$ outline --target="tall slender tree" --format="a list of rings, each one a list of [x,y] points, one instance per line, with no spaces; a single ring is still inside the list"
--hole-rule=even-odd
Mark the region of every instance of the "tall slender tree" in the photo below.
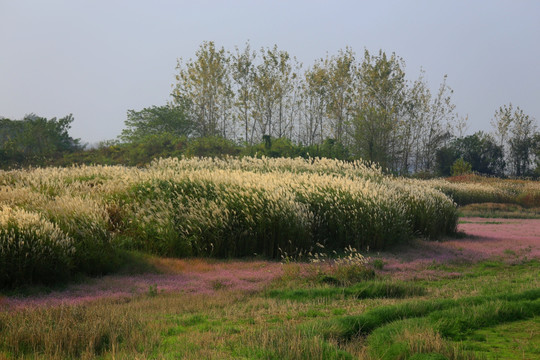
[[[354,53],[351,48],[347,47],[334,56],[326,58],[325,63],[328,78],[327,105],[327,115],[330,121],[330,134],[337,142],[348,143],[347,137],[351,119],[354,113],[354,103],[357,90],[357,65]]]
[[[241,52],[237,47],[235,53],[231,57],[231,70],[232,76],[235,86],[235,115],[242,127],[243,134],[243,138],[246,144],[253,144],[253,130],[255,126],[253,119],[253,90],[254,72],[256,53],[252,50],[248,42],[245,47]]]
[[[303,143],[308,145],[321,144],[326,137],[328,97],[329,77],[327,69],[325,68],[323,60],[319,60],[310,68],[306,70],[302,84],[302,98],[301,102],[303,106],[300,138]]]
[[[223,47],[217,50],[213,42],[204,42],[196,53],[196,58],[184,64],[179,58],[177,67],[178,73],[176,77],[177,82],[172,94],[175,99],[188,100],[194,114],[198,131],[201,136],[214,136],[219,135],[227,137],[230,123],[230,110],[232,103],[232,92],[229,79],[229,58]]]
[[[406,85],[403,60],[394,54],[389,57],[381,50],[377,56],[372,56],[366,49],[364,59],[360,67],[360,79],[361,85],[360,106],[355,121],[355,135],[356,145],[363,157],[367,160],[380,163],[384,167],[388,167],[392,170],[396,170],[399,151],[398,135],[400,129],[399,118],[404,114],[404,103],[406,92]]]

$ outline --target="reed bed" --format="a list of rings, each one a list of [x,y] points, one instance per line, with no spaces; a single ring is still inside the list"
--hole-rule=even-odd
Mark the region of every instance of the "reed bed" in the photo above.
[[[441,191],[450,197],[460,206],[476,203],[499,203],[516,204],[528,208],[540,207],[540,181],[529,180],[503,179],[481,176],[472,174],[453,177],[446,179],[437,179],[426,181],[427,185]]]
[[[454,232],[458,223],[455,203],[440,191],[421,183],[385,176],[379,168],[360,162],[346,162],[324,159],[262,159],[250,158],[234,159],[182,159],[170,158],[157,160],[145,168],[114,166],[85,166],[66,168],[43,168],[0,172],[0,209],[4,213],[23,212],[36,219],[31,226],[34,235],[53,231],[66,243],[73,244],[73,249],[68,252],[58,250],[61,257],[66,258],[66,266],[72,272],[99,274],[112,270],[116,249],[136,249],[155,254],[180,257],[187,256],[237,257],[258,255],[275,259],[285,252],[292,254],[323,247],[328,250],[338,250],[350,246],[360,249],[380,249],[403,243],[416,236],[434,238]],[[15,226],[9,221],[2,223],[0,242],[28,243],[26,223],[16,223],[19,230],[13,241],[7,231]],[[4,246],[0,252],[0,261],[13,262],[15,252]],[[30,253],[40,253],[41,242],[35,242],[25,250]],[[12,284],[16,281],[4,275],[1,285]]]

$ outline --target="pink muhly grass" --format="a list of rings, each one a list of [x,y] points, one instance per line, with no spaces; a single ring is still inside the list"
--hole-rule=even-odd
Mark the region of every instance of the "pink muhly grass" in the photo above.
[[[406,279],[415,278],[454,277],[460,274],[432,269],[432,265],[447,264],[453,262],[476,262],[496,258],[509,262],[517,262],[527,259],[540,258],[540,219],[507,219],[463,218],[464,223],[459,224],[458,230],[468,235],[463,238],[451,238],[440,241],[431,241],[417,240],[394,251],[382,254],[385,263],[383,273],[391,273],[399,278]]]
[[[77,304],[104,298],[121,298],[147,294],[152,292],[163,293],[170,293],[210,294],[223,289],[234,291],[251,292],[260,291],[274,279],[281,275],[281,264],[271,262],[216,262],[207,266],[199,265],[200,259],[193,272],[187,265],[183,273],[165,274],[117,275],[110,275],[99,278],[86,283],[69,285],[67,289],[37,296],[25,297],[5,297],[0,300],[0,309],[4,308],[15,309],[31,306],[51,306]]]

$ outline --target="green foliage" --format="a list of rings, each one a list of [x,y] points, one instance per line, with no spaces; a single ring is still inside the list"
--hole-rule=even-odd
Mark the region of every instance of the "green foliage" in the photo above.
[[[203,137],[226,136],[226,129],[222,126],[225,121],[225,117],[230,106],[231,96],[229,81],[230,77],[228,65],[230,59],[223,48],[216,48],[213,41],[202,43],[197,52],[194,60],[190,59],[183,68],[181,61],[178,61],[178,73],[176,77],[177,83],[173,92],[174,102],[181,105],[188,104],[193,113],[193,119],[196,132]]]
[[[508,160],[508,164],[512,174],[518,176],[531,175],[531,160],[534,155],[535,149],[535,138],[537,135],[537,130],[534,118],[524,113],[524,111],[518,107],[514,109],[511,103],[500,107],[495,114],[493,124],[500,141],[500,146],[506,146],[509,150],[507,156]]]
[[[185,152],[185,155],[189,157],[218,157],[235,156],[240,153],[240,148],[233,142],[222,137],[204,137],[200,138],[197,138],[189,142]]]
[[[452,176],[458,176],[468,174],[472,172],[472,167],[470,163],[466,162],[463,158],[460,158],[456,160],[452,166]]]
[[[126,128],[122,130],[120,137],[124,142],[133,143],[145,143],[157,135],[162,136],[168,135],[177,138],[190,136],[193,132],[194,126],[193,122],[190,118],[188,104],[184,102],[178,105],[154,106],[138,111],[128,109],[127,118],[125,122]]]
[[[471,169],[476,172],[489,175],[502,176],[504,173],[505,164],[503,151],[503,147],[496,144],[492,136],[480,132],[474,133],[476,134],[457,139],[452,143],[462,158],[467,162],[471,164]]]
[[[372,266],[375,268],[373,269],[382,270],[384,267],[384,261],[381,259],[376,259],[372,261]]]
[[[461,175],[464,173],[454,174],[452,167],[457,160],[461,159],[470,165],[470,171],[488,175],[501,176],[504,174],[505,165],[503,147],[496,144],[492,136],[482,132],[478,132],[474,134],[464,137],[454,139],[448,146],[438,149],[436,155],[436,166],[438,174],[442,176],[457,175]],[[468,169],[458,169],[463,171]]]
[[[81,149],[78,139],[74,139],[69,136],[68,132],[74,119],[72,115],[67,116],[59,119],[54,118],[48,119],[32,114],[26,116],[21,120],[12,120],[0,118],[0,152],[3,156],[0,157],[0,167],[4,168],[28,165],[42,165],[46,164],[53,159],[60,157],[62,153],[69,153]]]
[[[292,158],[300,156],[305,156],[305,150],[302,146],[293,144],[289,139],[281,138],[274,139],[267,135],[265,135],[261,143],[245,147],[241,154],[246,156],[267,157],[278,158],[282,157],[287,158]]]
[[[459,154],[454,147],[443,147],[437,150],[435,159],[436,163],[436,171],[437,175],[442,176],[451,176],[452,172],[452,167],[456,160],[460,158]]]
[[[362,88],[362,104],[353,122],[354,132],[354,139],[356,144],[357,152],[366,160],[378,163],[384,168],[391,167],[395,161],[391,158],[395,155],[391,150],[397,128],[394,124],[397,120],[398,114],[402,112],[400,108],[404,106],[405,88],[404,61],[394,54],[388,56],[381,50],[377,56],[370,55],[366,49],[360,72],[360,79],[363,84]]]
[[[337,141],[333,139],[325,139],[320,145],[316,145],[306,146],[304,151],[308,156],[313,157],[327,158],[331,159],[346,160],[351,160],[353,156],[351,156],[348,148],[344,144]]]
[[[109,141],[103,142],[96,148],[89,149],[75,153],[65,154],[63,158],[54,162],[55,165],[66,166],[77,164],[82,164],[91,165],[95,164],[108,165],[115,165],[119,164],[133,166],[141,166],[149,163],[156,158],[165,157],[180,157],[185,153],[189,140],[185,137],[179,137],[170,133],[161,133],[159,134],[151,134],[143,137],[134,142],[124,143],[120,143],[116,141]]]

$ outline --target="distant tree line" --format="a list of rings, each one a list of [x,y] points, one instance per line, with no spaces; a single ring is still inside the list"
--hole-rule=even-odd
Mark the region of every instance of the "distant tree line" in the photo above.
[[[427,176],[452,174],[454,169],[468,170],[491,175],[540,176],[540,137],[534,119],[510,104],[497,109],[492,121],[493,132],[464,135],[467,119],[457,115],[451,99],[452,91],[446,83],[446,75],[435,94],[428,88],[423,72],[413,81],[406,78],[404,61],[400,57],[380,51],[375,56],[366,50],[360,58],[350,47],[317,60],[305,69],[293,56],[275,46],[254,51],[249,44],[231,51],[216,47],[213,42],[203,42],[193,58],[186,61],[178,60],[176,79],[169,104],[128,111],[124,129],[117,140],[104,142],[97,148],[80,151],[79,141],[67,137],[66,118],[49,120],[53,124],[65,124],[58,131],[65,147],[50,141],[46,151],[31,155],[19,149],[13,153],[13,141],[5,141],[4,130],[0,130],[1,152],[11,148],[11,159],[19,159],[23,163],[40,156],[50,158],[59,153],[65,154],[55,160],[57,164],[94,163],[141,165],[158,156],[215,156],[226,155],[330,157],[347,160],[359,158],[378,163],[390,172],[401,175],[420,174]],[[28,123],[33,115],[21,122]],[[70,115],[67,125],[73,120]]]
[[[68,132],[74,119],[71,114],[59,119],[54,118],[48,119],[32,114],[26,115],[22,120],[12,120],[4,118],[0,118],[0,167],[5,168],[15,166],[37,165],[46,164],[61,157],[65,154],[81,150],[83,150],[79,140],[71,137]]]
[[[171,106],[179,105],[187,110],[194,124],[193,133],[199,136],[219,136],[250,147],[265,137],[290,139],[293,143],[307,146],[322,145],[328,138],[346,147],[352,156],[375,162],[395,173],[406,174],[413,172],[434,170],[436,150],[450,140],[456,117],[451,99],[451,89],[447,86],[445,77],[436,95],[431,93],[422,75],[414,82],[406,80],[403,60],[394,54],[388,55],[382,51],[373,56],[366,50],[360,59],[350,48],[339,51],[336,55],[317,60],[313,65],[304,70],[299,62],[287,52],[274,47],[253,51],[248,43],[244,48],[229,52],[222,48],[217,48],[213,42],[203,42],[194,58],[184,62],[179,59]]]

